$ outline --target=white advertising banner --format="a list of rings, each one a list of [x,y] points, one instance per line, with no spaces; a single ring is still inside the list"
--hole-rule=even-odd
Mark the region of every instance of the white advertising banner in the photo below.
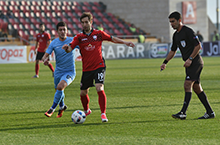
[[[27,55],[26,46],[0,46],[0,64],[3,63],[27,63]]]

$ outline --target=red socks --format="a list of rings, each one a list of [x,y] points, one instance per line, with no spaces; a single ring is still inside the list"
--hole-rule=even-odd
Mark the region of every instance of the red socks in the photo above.
[[[41,65],[37,64],[35,66],[35,72],[37,76],[39,73],[40,66]],[[52,72],[54,72],[54,69],[51,63],[47,66],[51,69]]]
[[[41,65],[37,64],[35,66],[35,72],[37,76],[39,74],[39,70],[40,66]]]
[[[48,66],[50,68],[53,73],[54,71],[54,69],[52,64],[50,62]]]
[[[98,92],[99,99],[98,100],[100,107],[101,113],[105,113],[106,112],[106,108],[107,100],[104,90]]]
[[[106,108],[107,100],[104,90],[97,92],[99,97],[98,100],[101,112],[102,113],[106,113]],[[87,111],[89,108],[89,102],[90,100],[88,94],[85,96],[80,96],[81,98],[82,105],[84,109],[84,111]]]
[[[80,96],[81,98],[81,102],[85,112],[86,111],[89,109],[89,102],[90,100],[88,94],[85,96]]]

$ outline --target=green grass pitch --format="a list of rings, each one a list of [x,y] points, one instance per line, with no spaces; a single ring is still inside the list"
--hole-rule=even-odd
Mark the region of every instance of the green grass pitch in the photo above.
[[[183,85],[185,76],[182,58],[175,58],[168,63],[167,67],[164,71],[160,72],[160,66],[164,59],[142,59],[106,60],[107,67],[105,83],[105,90],[107,97],[107,116],[110,122],[104,123],[101,122],[99,105],[98,104],[98,96],[94,88],[91,88],[89,93],[90,99],[90,107],[93,112],[88,116],[83,124],[74,124],[71,120],[71,115],[74,110],[83,109],[79,98],[80,88],[79,90],[81,75],[81,62],[76,62],[77,74],[76,78],[72,84],[65,89],[65,102],[68,107],[62,118],[56,118],[58,108],[51,118],[48,118],[43,114],[51,107],[54,95],[54,88],[52,74],[49,68],[40,64],[39,80],[31,78],[34,74],[35,63],[21,64],[0,64],[0,145],[55,145],[62,144],[71,145],[75,144],[90,145],[97,145],[101,144],[108,145],[135,145],[139,144],[144,145],[160,145],[177,144],[183,145],[220,144],[220,106],[220,95],[220,61],[219,57],[204,57],[204,68],[201,77],[201,83],[205,92],[216,115],[216,119],[202,120],[197,120],[197,118],[205,114],[205,110],[194,92],[187,112],[187,116],[186,120],[176,120],[171,117],[172,114],[177,113],[181,109],[184,97],[184,92]]]

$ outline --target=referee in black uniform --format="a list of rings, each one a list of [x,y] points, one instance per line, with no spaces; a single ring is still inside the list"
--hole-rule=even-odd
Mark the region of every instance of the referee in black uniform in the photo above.
[[[202,88],[200,82],[200,75],[203,68],[203,62],[202,58],[199,53],[200,49],[201,49],[201,45],[197,37],[192,29],[182,24],[181,19],[181,14],[178,12],[174,12],[169,15],[169,21],[172,27],[176,30],[174,34],[173,35],[173,43],[171,49],[171,50],[161,66],[161,70],[164,70],[166,67],[166,65],[174,56],[176,54],[177,48],[179,48],[181,52],[183,61],[185,61],[184,65],[185,69],[186,76],[184,84],[185,96],[183,106],[180,112],[172,115],[173,118],[182,119],[180,120],[186,119],[186,111],[190,102],[192,94],[192,88],[194,89],[193,90],[197,95],[200,100],[204,106],[206,110],[206,112],[204,116],[197,118],[200,119],[205,119],[214,118],[215,114],[212,109],[207,99],[207,97]]]

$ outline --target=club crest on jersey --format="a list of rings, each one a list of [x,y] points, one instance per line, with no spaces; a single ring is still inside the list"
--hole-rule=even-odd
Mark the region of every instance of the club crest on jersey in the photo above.
[[[185,40],[182,40],[181,43],[182,47],[185,47],[186,45],[186,44]]]
[[[97,40],[97,36],[95,34],[93,37],[94,40]]]

